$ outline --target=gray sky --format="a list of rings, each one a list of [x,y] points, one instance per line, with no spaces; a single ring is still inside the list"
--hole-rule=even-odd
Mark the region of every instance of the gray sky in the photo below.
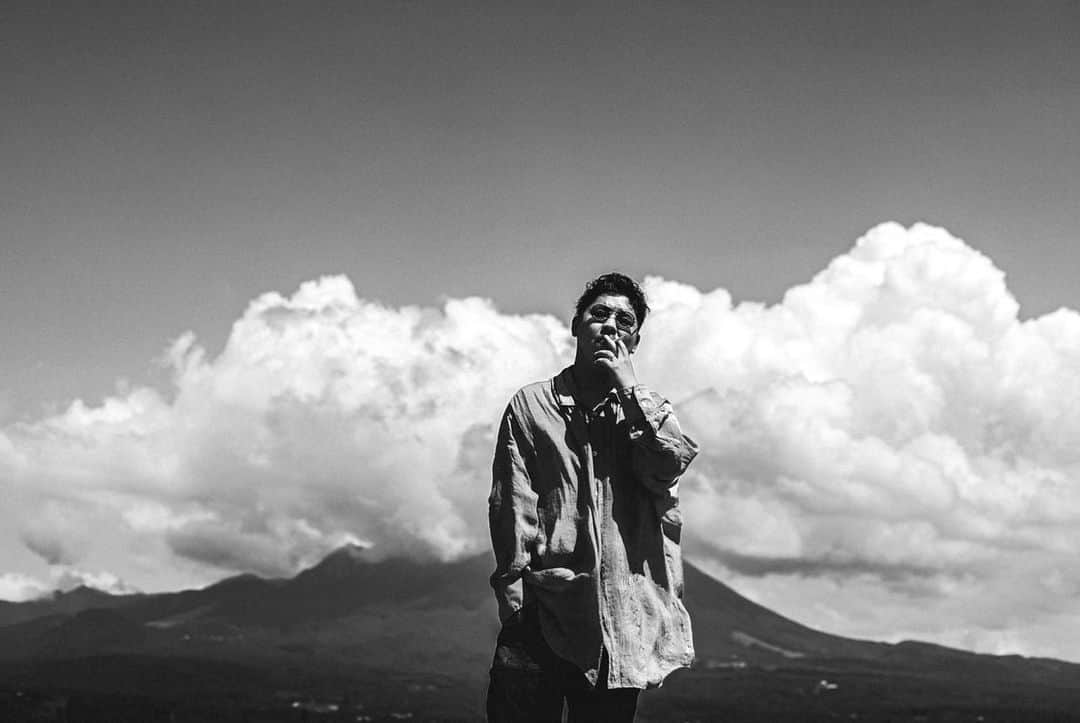
[[[1073,441],[1080,430],[1080,319],[1078,310],[1076,230],[1080,224],[1080,4],[1061,2],[614,3],[26,3],[0,11],[0,489],[0,598],[84,580],[112,589],[200,584],[242,569],[284,575],[343,540],[370,541],[388,551],[449,556],[481,550],[489,427],[514,385],[554,372],[567,351],[564,323],[585,279],[613,268],[679,283],[650,282],[658,312],[640,356],[643,373],[678,401],[707,448],[688,481],[688,551],[739,590],[799,620],[842,634],[881,638],[918,637],[971,648],[1076,657],[1079,631],[1080,465]],[[417,431],[394,436],[388,418]]]
[[[322,273],[345,273],[363,296],[396,305],[470,295],[489,297],[503,310],[565,313],[584,276],[613,267],[731,291],[736,298],[776,302],[787,287],[807,280],[874,223],[887,220],[941,224],[996,260],[1028,316],[1080,303],[1071,279],[1080,195],[1080,8],[1074,3],[914,2],[789,3],[148,3],[27,3],[0,16],[0,83],[4,105],[0,120],[0,280],[6,348],[0,368],[7,417],[36,412],[44,401],[64,406],[74,395],[98,400],[118,377],[152,381],[158,373],[149,361],[185,329],[217,350],[246,302],[262,290],[287,290]]]

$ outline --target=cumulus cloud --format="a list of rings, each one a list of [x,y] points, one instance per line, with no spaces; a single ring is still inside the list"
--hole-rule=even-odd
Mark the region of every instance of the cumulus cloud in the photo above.
[[[941,228],[885,224],[872,230],[806,284],[792,288],[778,305],[734,304],[729,294],[654,278],[645,283],[653,307],[637,362],[641,377],[671,398],[704,451],[681,484],[686,505],[688,555],[772,607],[835,632],[890,638],[907,634],[961,645],[1057,652],[1051,629],[1080,622],[1068,606],[1080,588],[1080,575],[1071,561],[1080,550],[1080,404],[1080,314],[1067,310],[1024,321],[999,269],[987,258]],[[22,541],[48,562],[127,561],[122,577],[147,583],[154,568],[195,579],[241,570],[284,575],[346,541],[369,543],[374,552],[446,559],[487,549],[486,500],[494,421],[516,386],[550,376],[573,356],[565,319],[500,314],[490,302],[475,298],[448,301],[440,308],[391,308],[364,300],[344,277],[328,277],[304,284],[291,297],[270,292],[254,300],[235,324],[223,351],[211,359],[190,333],[179,337],[166,354],[174,385],[168,396],[137,386],[92,407],[76,401],[61,415],[0,429],[0,481],[25,504]]]
[[[125,583],[115,575],[108,572],[95,572],[87,571],[65,565],[57,565],[49,569],[49,583],[31,576],[19,573],[8,573],[0,574],[0,600],[23,602],[46,597],[55,591],[67,592],[82,586],[88,587],[112,594],[129,594],[139,590]]]
[[[35,599],[45,594],[50,588],[45,584],[33,577],[18,573],[2,573],[0,577],[0,600],[21,602]]]
[[[67,566],[57,566],[51,570],[53,580],[52,589],[67,592],[80,587],[87,587],[116,595],[131,594],[139,591],[134,587],[129,585],[112,573],[105,571],[93,572]]]
[[[999,550],[1076,550],[1080,495],[1075,483],[1080,457],[1072,441],[1080,430],[1080,407],[1074,404],[1080,383],[1080,315],[1066,310],[1025,323],[1018,320],[1016,303],[1005,287],[1004,276],[989,260],[938,228],[885,225],[874,230],[808,284],[789,290],[782,303],[767,309],[750,304],[733,308],[725,291],[706,294],[660,282],[652,290],[657,311],[647,354],[650,368],[661,369],[684,363],[691,371],[671,380],[683,386],[683,412],[710,454],[686,481],[714,499],[692,510],[703,516],[699,529],[730,528],[731,538],[714,537],[697,543],[717,553],[827,565],[969,570],[996,563]],[[732,511],[741,523],[718,525]]]
[[[61,499],[48,499],[23,520],[20,534],[20,538],[24,546],[50,565],[69,565],[78,561],[87,545],[91,532],[83,506]]]
[[[683,482],[684,495],[698,501],[687,509],[689,548],[791,613],[793,584],[829,577],[844,581],[848,594],[881,588],[910,601],[932,599],[970,621],[976,616],[989,648],[1008,638],[991,631],[1016,630],[1033,610],[1077,624],[1070,595],[1080,584],[1074,558],[1080,547],[1080,457],[1075,444],[1080,424],[1080,314],[1066,310],[1023,322],[1002,274],[989,259],[937,227],[887,224],[874,229],[807,284],[789,290],[779,305],[733,304],[724,290],[703,293],[683,285],[656,281],[649,288],[655,308],[642,365],[657,375],[663,368],[683,368],[667,385],[684,400],[680,412],[707,452]],[[926,608],[906,607],[913,628]]]
[[[234,326],[222,354],[210,360],[191,334],[182,335],[166,352],[176,393],[168,400],[152,389],[136,388],[91,407],[78,400],[54,418],[8,426],[0,439],[3,476],[25,496],[38,498],[21,529],[23,543],[51,564],[72,562],[100,539],[126,536],[142,555],[171,555],[198,566],[286,575],[344,542],[369,541],[377,554],[448,558],[483,550],[489,459],[493,425],[515,386],[547,375],[567,357],[570,336],[562,323],[548,316],[506,316],[481,299],[450,300],[440,309],[412,307],[394,309],[359,299],[348,279],[329,277],[304,284],[289,298],[272,292],[255,299]]]

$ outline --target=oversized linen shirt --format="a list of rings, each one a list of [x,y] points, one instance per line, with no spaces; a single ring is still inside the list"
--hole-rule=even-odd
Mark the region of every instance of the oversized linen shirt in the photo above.
[[[694,654],[689,616],[682,602],[683,574],[679,544],[682,521],[678,504],[678,479],[697,453],[697,445],[681,431],[669,402],[640,384],[632,389],[633,398],[622,403],[614,392],[590,410],[578,403],[572,372],[568,367],[553,379],[528,385],[513,396],[501,421],[493,465],[493,483],[489,501],[489,521],[497,568],[491,577],[503,622],[525,604],[537,604],[543,637],[556,654],[579,667],[591,684],[597,684],[603,652],[608,656],[606,686],[644,688],[659,685],[673,669],[691,664]],[[632,409],[630,425],[623,405],[640,407],[640,416]]]

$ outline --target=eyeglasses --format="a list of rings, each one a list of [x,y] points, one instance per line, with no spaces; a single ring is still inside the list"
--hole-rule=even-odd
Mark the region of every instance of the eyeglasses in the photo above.
[[[633,333],[637,327],[637,320],[635,316],[628,312],[620,310],[616,310],[602,304],[597,304],[589,308],[588,313],[590,319],[600,323],[606,322],[614,313],[615,323],[619,331],[628,334]]]

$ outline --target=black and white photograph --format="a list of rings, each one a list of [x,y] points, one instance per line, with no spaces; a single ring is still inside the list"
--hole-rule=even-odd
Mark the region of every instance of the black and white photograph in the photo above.
[[[0,721],[75,723],[571,723],[1080,722],[1080,3],[1073,0],[687,0],[547,2],[516,0],[0,0]]]

